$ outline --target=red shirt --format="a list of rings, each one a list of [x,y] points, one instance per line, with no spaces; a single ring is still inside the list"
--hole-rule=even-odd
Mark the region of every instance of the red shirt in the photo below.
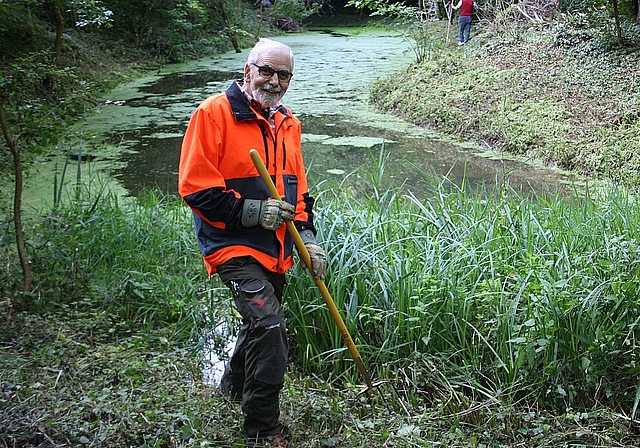
[[[474,12],[474,8],[473,6],[474,0],[462,0],[462,4],[460,8],[460,16],[472,16]]]

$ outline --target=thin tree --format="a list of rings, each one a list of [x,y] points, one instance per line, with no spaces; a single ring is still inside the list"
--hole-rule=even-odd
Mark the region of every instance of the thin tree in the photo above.
[[[26,248],[22,220],[22,215],[21,211],[22,207],[23,175],[22,163],[20,151],[18,147],[18,138],[12,136],[5,114],[3,101],[0,98],[0,123],[5,141],[12,155],[13,160],[14,180],[14,190],[13,213],[15,233],[17,248],[23,274],[23,290],[27,292],[31,291],[33,278],[31,267]]]
[[[209,3],[211,9],[217,12],[223,20],[225,27],[225,31],[231,42],[236,53],[240,53],[242,50],[239,43],[237,34],[236,29],[229,16],[225,4],[225,0],[215,0]]]
[[[56,32],[54,44],[54,65],[58,67],[62,53],[64,30],[65,32],[65,24],[63,4],[62,0],[57,0],[52,3],[51,7],[53,10],[53,14],[55,18],[56,26]]]
[[[611,4],[612,6],[615,24],[616,36],[618,40],[619,44],[623,42],[622,31],[620,22],[619,7],[618,0],[611,0]]]
[[[55,142],[59,139],[63,125],[55,117],[65,113],[50,113],[55,110],[60,109],[65,102],[58,101],[54,92],[61,73],[57,68],[61,63],[64,27],[64,12],[73,7],[78,8],[74,14],[82,21],[74,23],[80,27],[90,24],[102,25],[110,21],[111,12],[100,5],[98,0],[55,0],[44,3],[55,16],[57,27],[53,55],[53,67],[50,58],[44,56],[47,52],[34,51],[23,59],[6,67],[0,82],[0,125],[6,145],[11,154],[14,180],[13,215],[16,243],[23,274],[23,291],[30,292],[33,286],[33,275],[26,245],[22,216],[22,202],[24,171],[23,166],[24,153],[30,154]],[[21,148],[18,143],[21,136],[23,143]],[[7,10],[13,6],[3,6]]]

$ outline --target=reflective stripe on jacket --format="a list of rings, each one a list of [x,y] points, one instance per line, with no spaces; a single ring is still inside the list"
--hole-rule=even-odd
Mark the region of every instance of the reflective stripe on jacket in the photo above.
[[[240,223],[245,199],[266,199],[270,196],[249,155],[250,148],[256,149],[264,161],[280,195],[296,206],[295,223],[299,230],[310,229],[315,233],[312,210],[314,199],[310,197],[301,150],[301,123],[286,107],[280,106],[274,115],[275,130],[263,116],[255,112],[238,84],[234,82],[226,92],[207,98],[193,113],[183,139],[180,159],[178,184],[179,194],[193,211],[197,241],[210,275],[216,273],[216,267],[232,258],[240,256],[252,256],[271,272],[283,273],[293,265],[293,241],[284,224],[276,231],[265,230],[261,226],[245,227]]]

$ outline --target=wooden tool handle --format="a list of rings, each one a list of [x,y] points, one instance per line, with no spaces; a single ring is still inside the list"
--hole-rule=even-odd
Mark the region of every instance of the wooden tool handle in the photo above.
[[[310,255],[299,233],[292,220],[286,220],[287,229],[292,236],[299,255],[311,274],[329,310],[356,365],[368,388],[374,387],[373,386],[370,376],[365,367],[358,350],[323,280],[314,276],[313,273]],[[255,166],[273,198],[281,198],[266,167],[257,150],[251,148],[250,156]]]

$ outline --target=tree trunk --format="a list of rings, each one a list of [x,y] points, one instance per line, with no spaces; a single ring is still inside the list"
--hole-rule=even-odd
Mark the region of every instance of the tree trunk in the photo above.
[[[231,41],[233,46],[236,53],[241,53],[241,49],[235,32],[232,24],[226,11],[224,4],[224,0],[219,0],[217,3],[218,8],[228,31],[228,35]]]
[[[258,26],[256,33],[256,39],[257,41],[260,37],[261,32],[261,28],[264,18],[264,6],[262,2],[262,0],[257,0],[260,1],[260,12]]]
[[[616,33],[617,38],[619,43],[622,44],[623,41],[622,36],[619,13],[618,0],[611,0],[612,2],[614,16]]]
[[[446,38],[446,42],[448,43],[450,38],[450,30],[452,23],[452,14],[453,16],[452,10],[453,0],[450,0],[450,2],[448,5],[445,0],[445,7],[447,14],[448,21],[447,24]]]
[[[56,1],[54,5],[54,12],[56,19],[56,33],[54,49],[54,64],[57,68],[61,57],[63,41],[63,36],[65,27],[65,23],[64,19],[62,6],[59,1]]]
[[[26,293],[32,290],[32,273],[26,249],[22,223],[21,211],[21,207],[23,184],[23,175],[21,161],[21,156],[17,146],[16,140],[11,135],[5,116],[3,103],[0,100],[0,122],[5,140],[13,156],[14,164],[15,183],[14,198],[14,219],[17,248],[22,268],[24,281],[23,288]]]

